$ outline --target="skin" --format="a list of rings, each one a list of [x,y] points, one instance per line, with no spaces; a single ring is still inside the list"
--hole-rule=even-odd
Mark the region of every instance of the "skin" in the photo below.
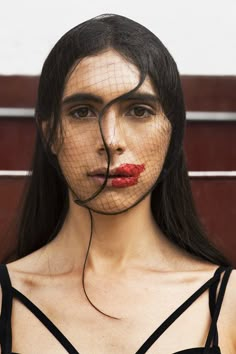
[[[99,129],[98,114],[104,106],[114,99],[134,88],[139,83],[139,73],[136,67],[126,61],[119,55],[111,51],[107,51],[101,55],[84,59],[74,69],[67,82],[62,101],[67,103],[63,104],[62,113],[63,143],[55,147],[55,152],[58,157],[61,168],[71,188],[79,198],[83,200],[88,198],[101,188],[86,174],[97,168],[107,167],[107,155]],[[106,188],[94,199],[86,205],[93,209],[104,212],[117,212],[125,210],[141,198],[153,185],[160,174],[171,136],[171,125],[163,113],[157,98],[155,102],[150,103],[145,101],[124,101],[113,104],[102,116],[101,125],[104,137],[110,152],[110,169],[126,164],[141,164],[145,166],[145,170],[139,178],[139,183],[131,188],[120,189],[116,188]],[[96,103],[86,100],[69,103],[70,98],[79,93],[83,93],[100,96],[104,103]],[[157,95],[149,78],[147,78],[137,93]],[[85,117],[85,109],[89,109]]]
[[[7,265],[13,286],[30,298],[60,329],[80,352],[97,354],[106,353],[134,353],[154,330],[181,304],[207,280],[213,275],[217,266],[190,255],[170,242],[161,231],[153,218],[150,207],[150,194],[138,204],[126,212],[115,215],[105,215],[93,212],[94,230],[92,243],[86,268],[85,280],[87,293],[95,305],[104,312],[121,320],[115,320],[102,315],[91,306],[86,299],[81,286],[82,270],[90,234],[90,218],[86,209],[74,203],[71,191],[69,211],[62,229],[54,240],[39,250],[21,259]],[[158,107],[154,119],[151,115],[148,122],[151,126],[147,127],[147,122],[133,122],[123,113],[128,111],[123,106],[113,105],[104,117],[103,124],[104,133],[110,150],[112,165],[116,166],[122,163],[145,163],[145,170],[141,176],[138,184],[127,189],[106,189],[89,205],[102,211],[111,210],[116,211],[129,206],[142,194],[150,188],[160,172],[168,146],[171,131],[168,122]],[[64,133],[64,146],[55,145],[53,151],[57,154],[64,172],[78,194],[86,198],[91,190],[96,190],[97,186],[86,177],[86,172],[96,164],[96,168],[106,161],[106,154],[99,133],[95,114],[90,122],[79,122],[71,118],[67,106],[62,113]],[[63,98],[85,89],[102,96],[105,103],[134,87],[138,80],[138,73],[135,67],[111,49],[94,57],[86,58],[77,66],[68,79]],[[207,291],[159,338],[147,353],[169,354],[188,348],[203,346],[209,329],[210,318]],[[57,341],[31,313],[17,301],[14,301],[12,321],[13,331],[13,351],[25,354],[40,353],[55,354],[66,353]],[[234,270],[229,281],[218,324],[220,343],[222,354],[235,354],[236,283],[236,275]],[[152,93],[156,93],[148,77],[141,89]],[[83,191],[76,186],[83,184]],[[86,154],[82,149],[86,142]],[[119,121],[120,113],[124,119]],[[85,123],[86,129],[80,127]]]

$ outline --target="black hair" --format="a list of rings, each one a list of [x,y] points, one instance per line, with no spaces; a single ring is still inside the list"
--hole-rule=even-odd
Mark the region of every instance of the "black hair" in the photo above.
[[[69,207],[68,188],[60,173],[56,157],[51,154],[51,146],[59,123],[61,99],[68,75],[76,64],[83,58],[97,54],[109,48],[113,48],[138,68],[142,79],[148,74],[151,78],[159,97],[163,111],[171,123],[172,131],[171,140],[159,182],[152,191],[151,202],[151,209],[156,222],[168,239],[190,253],[215,264],[228,265],[229,261],[221,253],[209,240],[197,214],[193,199],[183,148],[183,141],[186,121],[185,116],[185,108],[179,73],[175,61],[160,40],[151,32],[143,26],[130,19],[118,15],[108,14],[93,18],[75,27],[65,34],[55,45],[45,61],[40,78],[38,92],[36,108],[37,134],[35,150],[32,166],[32,174],[27,183],[17,235],[18,243],[17,247],[16,258],[20,258],[42,247],[55,237],[62,226]],[[47,138],[46,145],[42,138],[41,129],[42,121],[47,123]]]

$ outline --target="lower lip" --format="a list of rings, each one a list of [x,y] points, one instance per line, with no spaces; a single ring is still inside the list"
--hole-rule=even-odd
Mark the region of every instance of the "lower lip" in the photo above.
[[[128,177],[109,177],[107,180],[106,186],[111,187],[115,187],[120,188],[132,186],[137,184],[138,182],[138,177],[135,177],[132,176]],[[103,185],[105,181],[105,177],[97,176],[90,176],[94,181],[100,185]]]

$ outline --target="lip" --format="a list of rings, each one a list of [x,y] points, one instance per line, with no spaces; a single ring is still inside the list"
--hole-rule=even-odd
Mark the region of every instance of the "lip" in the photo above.
[[[122,165],[110,169],[109,172],[109,176],[120,177],[139,177],[140,173],[144,171],[144,164],[122,164]],[[103,167],[105,168],[101,168],[91,171],[93,172],[88,173],[89,176],[97,176],[101,175],[106,176],[107,172],[107,168]]]
[[[138,183],[138,179],[140,175],[144,170],[145,169],[144,164],[123,164],[115,168],[111,168],[109,171],[109,175],[107,181],[106,186],[111,187],[115,187],[120,188],[125,187],[132,186]],[[93,171],[89,173],[88,172],[88,176],[92,177],[95,182],[100,185],[104,183],[106,178],[107,168],[100,168]]]

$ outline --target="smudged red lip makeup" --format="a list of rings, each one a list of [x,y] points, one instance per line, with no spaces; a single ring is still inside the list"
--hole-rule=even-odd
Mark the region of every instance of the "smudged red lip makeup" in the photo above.
[[[107,186],[115,187],[120,188],[131,186],[132,186],[138,183],[138,179],[140,175],[145,169],[145,168],[144,164],[123,164],[119,166],[120,167],[110,169],[109,174],[107,181]],[[107,170],[107,168],[100,168],[102,169],[97,169],[88,174],[89,176],[93,178],[94,181],[101,185],[104,183]]]

